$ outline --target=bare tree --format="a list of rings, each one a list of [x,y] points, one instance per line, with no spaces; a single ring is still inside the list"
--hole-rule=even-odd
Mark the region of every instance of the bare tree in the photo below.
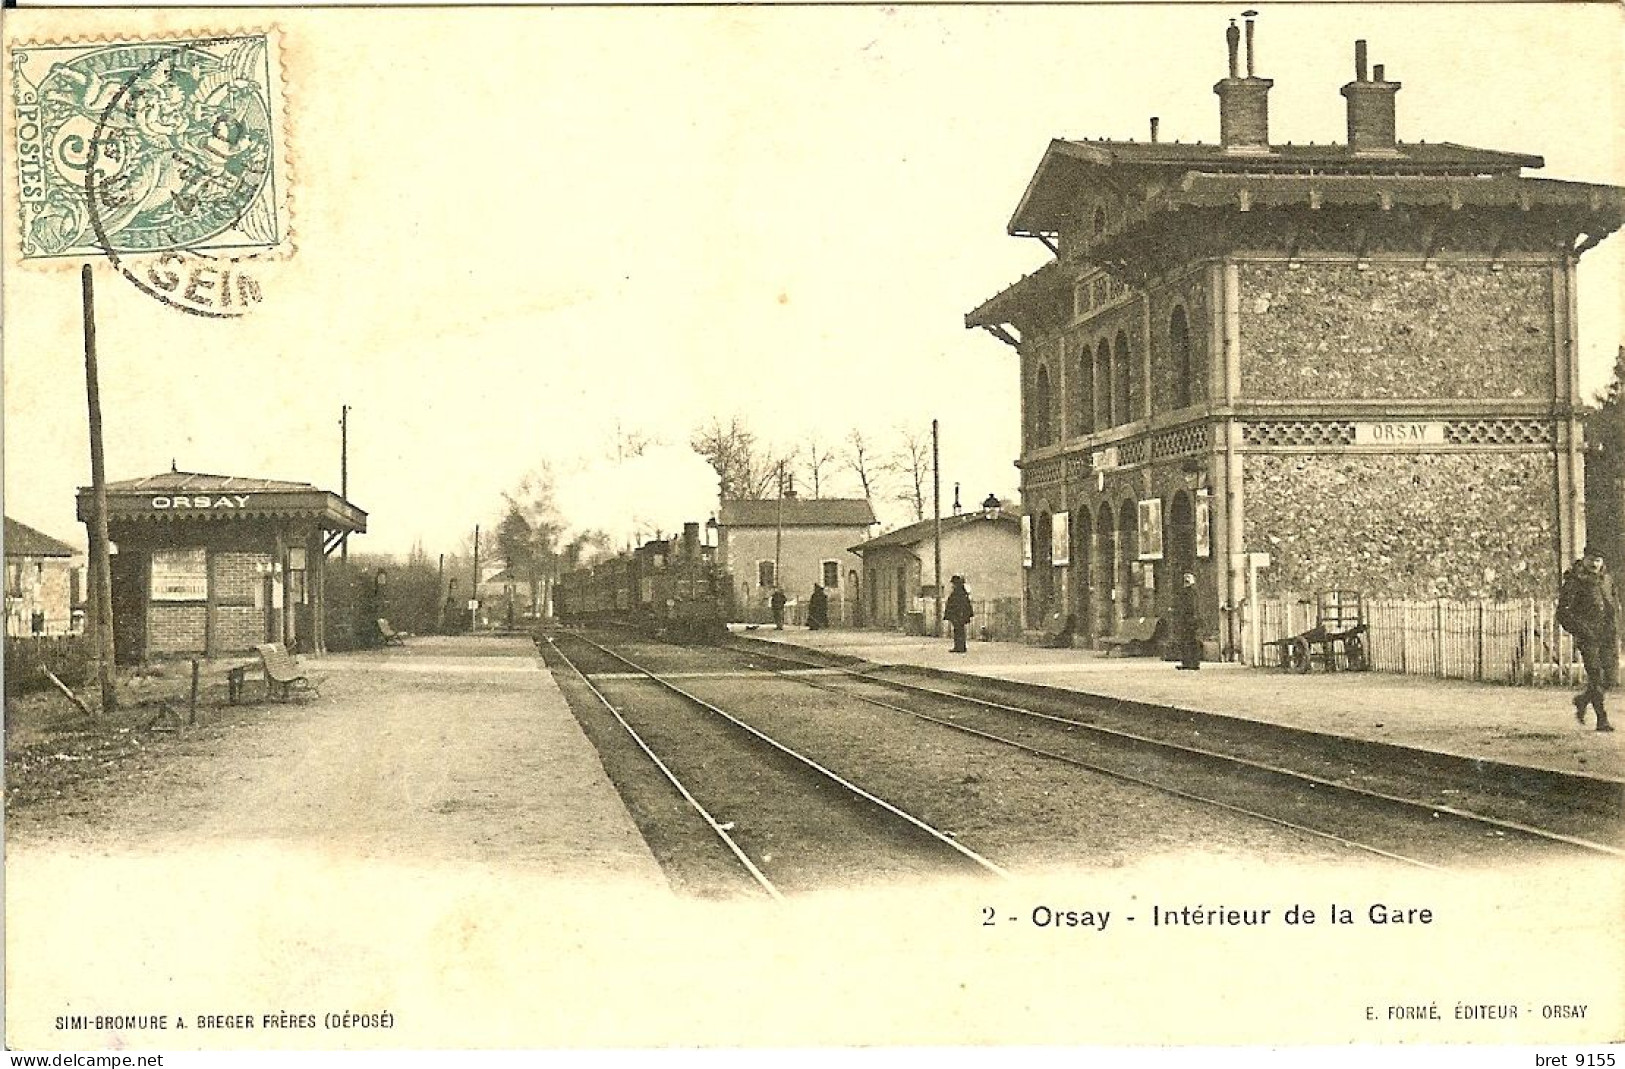
[[[721,500],[761,499],[773,496],[780,490],[780,467],[789,468],[794,453],[779,454],[759,443],[755,434],[735,415],[726,426],[716,416],[690,434],[690,444],[694,451],[706,459],[718,476]]]
[[[929,429],[899,427],[898,431],[901,441],[894,463],[895,468],[904,476],[905,484],[897,498],[912,507],[916,521],[924,519],[924,489],[931,479],[931,438]]]
[[[822,497],[822,485],[826,471],[832,468],[837,459],[833,448],[824,443],[820,436],[814,433],[810,438],[803,452],[797,454],[802,460],[802,466],[809,476],[813,498]]]
[[[612,439],[609,454],[610,458],[618,462],[623,462],[632,458],[642,456],[649,447],[658,443],[656,438],[641,431],[629,430],[617,419],[612,434]]]
[[[890,468],[884,460],[876,456],[875,449],[861,430],[854,428],[846,435],[846,446],[842,458],[847,469],[857,476],[864,498],[872,500],[876,497],[880,480]]]

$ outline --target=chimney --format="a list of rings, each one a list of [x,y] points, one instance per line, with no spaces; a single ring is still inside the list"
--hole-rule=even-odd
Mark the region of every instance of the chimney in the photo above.
[[[1395,97],[1402,83],[1385,81],[1383,64],[1375,65],[1372,77],[1367,78],[1367,44],[1363,39],[1355,42],[1355,80],[1343,86],[1340,91],[1347,101],[1348,143],[1353,154],[1364,156],[1397,156],[1395,114]]]
[[[1274,81],[1255,76],[1254,11],[1244,12],[1246,20],[1246,75],[1241,76],[1239,50],[1241,34],[1232,19],[1226,33],[1230,76],[1215,84],[1214,91],[1220,98],[1220,143],[1227,154],[1265,154],[1269,153],[1267,95]]]
[[[1157,143],[1159,132],[1159,118],[1154,116],[1150,118],[1150,139],[1151,143]]]
[[[689,560],[697,560],[700,555],[700,526],[698,522],[685,522],[683,526],[681,553],[683,558]]]

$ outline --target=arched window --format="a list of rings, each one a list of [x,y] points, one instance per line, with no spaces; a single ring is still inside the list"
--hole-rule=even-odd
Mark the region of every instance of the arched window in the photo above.
[[[1129,342],[1125,332],[1119,331],[1116,336],[1113,366],[1113,406],[1117,424],[1130,422],[1133,418],[1130,409],[1130,389],[1131,375]]]
[[[1092,434],[1095,429],[1094,357],[1092,348],[1085,343],[1077,361],[1076,384],[1076,401],[1074,407],[1077,414],[1076,434],[1080,436]]]
[[[1102,234],[1106,227],[1106,215],[1103,207],[1098,207],[1094,210],[1092,224],[1093,234],[1098,235]]]
[[[1100,407],[1103,417],[1103,426],[1107,428],[1115,426],[1118,422],[1117,413],[1114,408],[1113,403],[1111,350],[1108,341],[1103,338],[1099,343],[1095,356],[1095,381],[1100,384]]]
[[[1182,408],[1192,404],[1197,393],[1194,379],[1196,372],[1192,358],[1191,343],[1186,315],[1183,307],[1175,307],[1170,320],[1169,340],[1173,380],[1173,394],[1175,407]]]
[[[1052,394],[1050,379],[1047,367],[1040,365],[1036,373],[1032,401],[1031,423],[1032,431],[1032,444],[1035,448],[1047,445],[1053,441]]]

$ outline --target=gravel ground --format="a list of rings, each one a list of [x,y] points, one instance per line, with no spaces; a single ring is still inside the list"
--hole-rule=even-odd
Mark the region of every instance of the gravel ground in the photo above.
[[[1084,772],[992,742],[976,739],[791,680],[747,673],[750,655],[713,649],[672,647],[617,638],[614,645],[634,662],[662,672],[695,673],[677,682],[686,690],[721,707],[944,832],[1002,866],[1030,875],[1052,870],[1108,870],[1187,853],[1196,844],[1218,864],[1323,863],[1347,858],[1347,850],[1323,839],[1228,814],[1151,789]],[[678,767],[714,762],[734,728],[693,733],[690,714],[681,730],[663,731],[657,752]],[[622,789],[635,816],[647,835],[660,797]],[[617,746],[605,764],[618,784],[646,757]],[[584,667],[618,675],[629,669],[567,641],[572,658],[581,649]],[[652,685],[605,678],[601,685],[618,690],[633,707]],[[732,743],[730,760],[747,770],[760,760],[754,746]],[[860,857],[830,867],[832,881],[848,881],[864,861]],[[803,811],[804,835],[815,836],[826,820],[820,809]],[[655,851],[675,873],[688,865],[682,851]],[[638,720],[658,724],[656,709],[647,709]],[[659,699],[660,715],[673,716],[671,701]]]

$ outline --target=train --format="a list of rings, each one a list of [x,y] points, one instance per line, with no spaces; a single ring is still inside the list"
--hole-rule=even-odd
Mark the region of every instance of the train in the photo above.
[[[702,544],[699,523],[686,523],[680,536],[652,539],[631,550],[564,574],[555,589],[554,613],[562,624],[612,624],[629,627],[652,637],[684,643],[711,643],[725,636],[734,611],[731,583],[716,559],[716,548]]]

